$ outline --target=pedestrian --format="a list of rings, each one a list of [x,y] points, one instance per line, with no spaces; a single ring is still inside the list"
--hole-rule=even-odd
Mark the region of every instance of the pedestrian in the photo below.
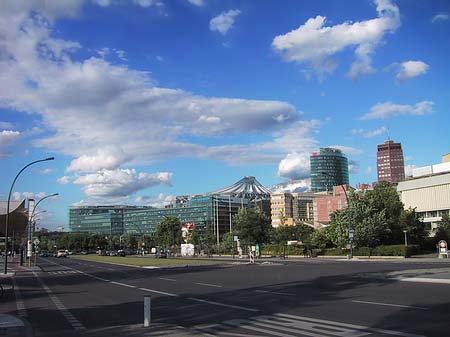
[[[307,256],[307,247],[305,246],[303,250],[303,255],[305,259]]]

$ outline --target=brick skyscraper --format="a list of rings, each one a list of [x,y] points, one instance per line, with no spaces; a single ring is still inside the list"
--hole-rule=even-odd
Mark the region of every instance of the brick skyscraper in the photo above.
[[[388,140],[383,143],[377,146],[377,165],[378,181],[388,181],[393,183],[397,183],[405,180],[404,158],[401,143],[396,143],[392,140]]]

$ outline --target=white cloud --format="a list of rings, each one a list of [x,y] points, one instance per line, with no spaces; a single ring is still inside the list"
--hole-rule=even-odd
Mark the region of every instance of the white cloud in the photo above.
[[[14,125],[12,123],[3,121],[0,121],[0,129],[13,129],[14,127]]]
[[[405,166],[405,176],[409,176],[409,177],[413,176],[413,170],[418,167],[417,166],[413,164],[409,164]]]
[[[273,193],[286,193],[303,192],[307,192],[311,190],[311,180],[312,179],[308,178],[307,179],[293,180],[284,182],[276,185],[269,188]]]
[[[128,159],[124,152],[119,149],[104,148],[106,149],[98,149],[95,155],[83,155],[71,161],[71,162],[66,171],[71,172],[75,171],[90,172],[98,171],[102,169],[114,169],[118,168],[121,164],[125,163]]]
[[[349,160],[348,165],[348,167],[349,173],[354,174],[358,174],[359,172],[360,167],[360,163],[354,160]]]
[[[370,111],[362,116],[361,119],[365,120],[376,119],[385,119],[402,115],[419,116],[430,114],[433,112],[433,108],[434,102],[428,101],[422,101],[412,105],[407,105],[395,104],[391,102],[382,103],[378,103],[371,107]]]
[[[94,200],[99,199],[105,200],[117,198],[128,198],[128,196],[138,191],[161,184],[171,185],[171,181],[172,173],[168,172],[159,172],[151,174],[141,172],[139,173],[132,169],[126,169],[108,170],[104,169],[95,173],[87,174],[76,178],[73,183],[79,185],[83,185],[83,190],[87,197]]]
[[[135,199],[136,203],[158,208],[162,208],[167,205],[169,204],[176,199],[176,196],[172,195],[166,195],[162,193],[157,194],[159,195],[151,196],[140,196]]]
[[[53,173],[55,170],[50,168],[48,168],[38,171],[42,174],[44,174],[44,175]]]
[[[38,201],[47,195],[45,194],[47,193],[43,192],[35,193],[33,192],[14,192],[12,196],[14,200],[31,199]]]
[[[433,23],[447,21],[449,20],[449,15],[444,13],[440,13],[436,15],[432,18],[431,22]]]
[[[309,153],[297,153],[289,153],[284,159],[280,161],[278,168],[278,176],[288,178],[293,180],[309,178],[310,174],[310,158]]]
[[[368,131],[364,129],[352,129],[351,132],[354,135],[361,135],[365,138],[371,138],[376,136],[381,135],[387,132],[389,130],[385,127],[384,126],[372,131]]]
[[[355,59],[348,74],[351,78],[355,78],[360,75],[369,74],[374,72],[372,65],[372,56],[385,35],[394,32],[400,24],[399,8],[388,0],[374,0],[377,6],[378,18],[356,22],[347,22],[331,26],[326,26],[326,17],[320,15],[309,19],[302,25],[288,33],[277,36],[273,39],[272,48],[283,55],[284,61],[310,65],[320,76],[334,71],[337,65],[332,56],[348,48],[355,48]]]
[[[226,12],[223,12],[219,15],[215,17],[210,20],[210,30],[213,31],[217,31],[224,35],[233,27],[234,23],[235,17],[242,13],[241,12],[240,10],[230,10]]]
[[[327,147],[341,150],[344,154],[345,155],[351,154],[354,155],[358,155],[363,153],[363,151],[359,149],[353,147],[340,145],[329,145],[331,146],[327,146]]]
[[[72,179],[68,176],[64,176],[59,178],[58,177],[57,181],[59,184],[64,185],[69,184],[71,180]]]
[[[406,81],[423,74],[427,73],[429,66],[429,65],[421,61],[406,61],[400,64],[400,68],[396,75],[396,79],[401,82]]]
[[[8,130],[3,130],[1,131],[0,132],[0,158],[9,155],[9,152],[6,151],[7,148],[15,142],[18,141],[22,134],[18,131]]]
[[[203,0],[188,0],[189,3],[196,6],[201,7],[205,5],[205,1]]]

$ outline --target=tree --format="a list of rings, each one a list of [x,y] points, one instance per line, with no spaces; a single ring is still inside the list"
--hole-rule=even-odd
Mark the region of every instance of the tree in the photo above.
[[[156,226],[155,237],[156,244],[165,248],[167,248],[179,245],[182,243],[181,224],[180,220],[175,217],[166,217],[161,223]]]
[[[268,241],[269,236],[270,222],[264,213],[258,208],[252,208],[248,209],[244,208],[240,208],[238,212],[234,217],[234,222],[236,226],[239,237],[243,242],[248,244],[253,243],[261,244]]]
[[[429,230],[427,224],[423,222],[420,216],[416,213],[415,209],[410,208],[407,210],[403,210],[400,216],[400,222],[402,230],[406,230],[409,238],[409,242],[414,244],[419,244],[423,243],[429,234]]]
[[[321,229],[316,230],[310,235],[309,240],[309,245],[310,245],[315,248],[322,249],[326,248],[327,246],[331,246],[331,243],[326,232],[327,231],[326,227]]]
[[[450,218],[449,213],[444,213],[441,220],[438,224],[438,228],[437,226],[435,237],[437,241],[444,240],[448,242],[449,242],[450,236]]]
[[[208,256],[210,256],[212,252],[212,248],[213,248],[216,242],[216,239],[214,234],[211,228],[211,224],[210,223],[206,223],[206,226],[205,235],[203,239],[203,242]]]

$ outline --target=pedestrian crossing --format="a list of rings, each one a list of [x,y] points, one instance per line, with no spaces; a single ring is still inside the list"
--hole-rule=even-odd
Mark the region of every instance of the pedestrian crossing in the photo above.
[[[203,335],[216,336],[256,337],[259,336],[277,336],[281,337],[292,336],[311,336],[315,337],[324,336],[346,336],[351,337],[374,336],[394,336],[423,337],[423,336],[389,330],[380,329],[319,319],[280,313],[269,315],[261,315],[246,319],[238,319],[228,320],[218,324],[195,325],[194,329]]]
[[[82,273],[76,270],[64,270],[62,271],[51,271],[46,273],[49,275],[58,275],[71,274],[75,274]]]

